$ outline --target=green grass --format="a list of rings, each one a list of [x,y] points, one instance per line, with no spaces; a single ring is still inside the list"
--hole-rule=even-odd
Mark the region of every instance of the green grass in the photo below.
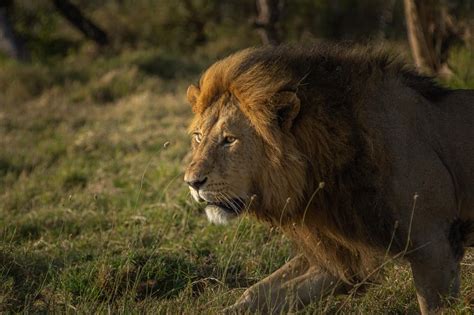
[[[178,57],[155,50],[141,50],[110,57],[78,56],[61,64],[27,66],[3,60],[0,76],[0,148],[0,312],[123,313],[216,313],[236,299],[244,289],[275,270],[294,254],[288,240],[278,232],[245,217],[226,228],[208,224],[199,206],[193,203],[182,180],[184,163],[189,143],[186,128],[192,113],[184,98],[187,83],[194,81],[207,61],[203,59]],[[416,313],[417,305],[410,274],[406,265],[390,265],[382,282],[369,287],[366,293],[325,299],[308,307],[306,313]],[[463,276],[463,297],[452,312],[468,313],[474,298],[474,255],[472,251],[466,257]],[[463,73],[453,85],[474,87],[471,70],[470,79],[463,79]],[[462,63],[465,53],[458,53]]]

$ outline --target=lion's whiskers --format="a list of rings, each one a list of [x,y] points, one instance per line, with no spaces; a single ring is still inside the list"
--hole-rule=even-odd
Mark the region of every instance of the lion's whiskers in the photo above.
[[[233,210],[237,213],[239,212],[239,208],[237,204],[235,202],[231,196],[224,192],[221,192],[221,193],[224,197],[226,200],[228,205],[232,207],[232,211]],[[236,198],[238,198],[237,196]]]

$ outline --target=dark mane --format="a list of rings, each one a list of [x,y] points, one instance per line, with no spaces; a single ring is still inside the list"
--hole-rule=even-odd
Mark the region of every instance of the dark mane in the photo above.
[[[433,77],[422,75],[398,56],[388,53],[384,50],[368,46],[359,46],[351,44],[337,44],[321,43],[317,45],[306,47],[286,45],[260,48],[253,51],[243,60],[234,75],[238,76],[250,68],[258,64],[262,65],[266,68],[271,68],[277,65],[299,77],[305,76],[314,71],[320,75],[324,73],[328,79],[350,77],[355,80],[367,78],[375,72],[381,71],[383,76],[397,76],[406,86],[411,88],[430,101],[438,101],[452,91],[439,85]],[[339,83],[351,84],[350,80],[335,80]]]
[[[398,58],[374,48],[343,45],[321,44],[309,47],[280,46],[248,49],[228,57],[214,64],[202,76],[200,82],[201,93],[195,105],[196,121],[220,94],[231,93],[239,102],[239,107],[265,142],[267,169],[262,169],[259,195],[261,204],[254,214],[261,219],[276,225],[285,222],[283,228],[301,244],[309,257],[349,282],[354,277],[364,278],[374,264],[369,253],[375,248],[383,248],[390,243],[393,251],[399,250],[401,242],[392,233],[395,228],[389,211],[390,205],[386,204],[381,182],[390,171],[384,149],[378,145],[377,136],[372,130],[367,130],[358,113],[374,91],[381,88],[381,84],[390,80],[398,82],[431,101],[439,100],[450,92],[437,85],[432,79],[419,74]],[[302,104],[294,123],[291,135],[281,134],[275,131],[271,124],[278,118],[272,109],[271,98],[279,91],[295,91]],[[327,261],[335,263],[328,266]],[[324,190],[319,188],[324,183]]]
[[[402,73],[402,79],[405,85],[413,89],[430,101],[437,102],[441,100],[452,91],[448,89],[439,85],[432,77],[424,76],[412,70],[404,70]]]

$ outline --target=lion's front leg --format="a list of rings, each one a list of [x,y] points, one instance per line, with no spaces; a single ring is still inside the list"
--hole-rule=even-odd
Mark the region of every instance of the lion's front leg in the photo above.
[[[347,293],[351,287],[338,278],[327,272],[318,268],[311,268],[304,274],[283,284],[277,292],[272,293],[277,296],[270,300],[274,303],[266,306],[263,310],[275,314],[287,313],[290,311],[295,311],[330,294],[340,294]]]
[[[409,258],[415,283],[420,310],[423,315],[444,313],[445,301],[445,299],[458,296],[460,288],[460,258],[456,258],[452,255],[452,251],[448,242],[443,242],[439,241],[433,245],[429,245],[418,253],[417,251]]]
[[[310,267],[305,259],[297,257],[268,277],[250,288],[244,292],[243,296],[232,306],[225,310],[229,313],[238,313],[259,311],[263,313],[275,313],[277,314],[291,310],[297,309],[332,292],[337,293],[342,293],[347,291],[347,286],[336,277],[316,267]]]
[[[260,300],[262,300],[272,291],[277,291],[286,282],[304,274],[309,268],[309,264],[304,255],[298,255],[296,256],[270,275],[252,286],[245,291],[235,304],[225,310],[227,312],[234,313],[240,311],[250,310],[258,306]]]

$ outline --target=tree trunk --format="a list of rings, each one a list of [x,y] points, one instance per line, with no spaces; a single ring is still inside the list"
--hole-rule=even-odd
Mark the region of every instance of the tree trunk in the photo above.
[[[86,37],[95,41],[98,45],[103,46],[108,44],[108,37],[106,33],[100,28],[90,20],[83,15],[78,7],[77,7],[68,0],[53,0],[53,2],[58,11],[74,26],[80,30]]]
[[[449,55],[449,50],[453,43],[457,41],[462,41],[465,30],[460,23],[457,23],[456,19],[448,13],[447,7],[443,0],[404,0],[408,37],[415,64],[423,73],[430,75],[439,75],[448,77],[452,74],[447,63]]]
[[[2,51],[10,57],[19,60],[25,61],[29,60],[29,54],[25,47],[23,40],[17,35],[13,27],[10,16],[11,10],[12,1],[0,0],[0,50]]]
[[[379,40],[383,40],[386,38],[386,34],[387,26],[392,23],[393,19],[393,15],[395,7],[395,0],[386,0],[385,4],[383,7],[379,20],[379,30],[377,34],[377,39]]]
[[[280,42],[280,37],[276,25],[280,17],[281,5],[281,1],[277,0],[257,0],[257,9],[258,15],[255,21],[254,25],[257,29],[263,43],[263,44],[278,45]]]

